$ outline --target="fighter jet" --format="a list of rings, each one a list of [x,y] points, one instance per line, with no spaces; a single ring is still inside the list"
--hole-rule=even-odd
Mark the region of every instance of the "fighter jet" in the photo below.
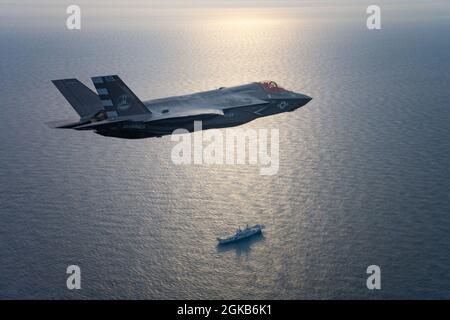
[[[194,121],[202,121],[202,129],[220,128],[236,126],[249,122],[257,118],[268,116],[284,112],[291,112],[308,103],[312,98],[306,95],[286,90],[279,86],[273,81],[256,82],[232,87],[222,87],[218,89],[185,95],[142,101],[137,97],[117,75],[91,77],[96,90],[97,94],[76,79],[70,79],[52,80],[53,83],[80,116],[80,121],[56,121],[49,123],[49,127],[56,128],[83,130],[92,130],[96,133],[103,136],[131,139],[158,137],[171,134],[176,129],[185,129],[190,132],[194,131]]]

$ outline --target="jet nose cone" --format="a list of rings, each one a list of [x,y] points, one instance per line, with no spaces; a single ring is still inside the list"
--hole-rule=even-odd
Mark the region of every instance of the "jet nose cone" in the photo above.
[[[312,100],[312,97],[302,94],[298,93],[297,95],[296,93],[296,97],[297,107],[295,109],[299,108],[305,105]]]
[[[303,100],[306,100],[304,101],[308,102],[313,99],[312,98],[312,97],[309,96],[304,94],[298,93],[296,94],[296,98]]]
[[[302,94],[298,94],[298,97],[303,104],[306,104],[312,100],[312,97]]]

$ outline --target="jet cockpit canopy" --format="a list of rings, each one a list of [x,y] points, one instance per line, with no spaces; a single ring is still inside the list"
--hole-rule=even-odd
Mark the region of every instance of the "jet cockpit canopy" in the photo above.
[[[266,81],[262,81],[257,83],[260,84],[264,90],[265,91],[269,93],[278,93],[285,92],[286,90],[278,85],[275,81],[271,81],[270,80]]]

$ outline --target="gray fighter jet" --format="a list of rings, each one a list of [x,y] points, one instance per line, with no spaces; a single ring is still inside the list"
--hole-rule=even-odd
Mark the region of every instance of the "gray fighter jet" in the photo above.
[[[221,128],[241,125],[257,118],[295,110],[309,102],[312,98],[308,96],[283,89],[272,81],[256,82],[248,84],[185,95],[145,101],[141,101],[125,84],[117,75],[92,77],[98,95],[76,79],[52,80],[54,84],[80,116],[80,120],[75,122],[57,121],[49,123],[49,127],[80,130],[93,130],[98,134],[105,136],[133,139],[152,137],[159,137],[170,134],[176,129],[182,128],[194,132],[194,121],[202,121],[202,129]]]

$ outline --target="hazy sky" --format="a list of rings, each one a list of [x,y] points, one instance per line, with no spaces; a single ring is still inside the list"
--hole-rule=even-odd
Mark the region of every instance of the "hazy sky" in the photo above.
[[[355,10],[359,12],[369,5],[376,4],[381,6],[386,17],[393,14],[399,18],[410,17],[422,19],[448,18],[450,14],[450,1],[446,0],[377,0],[373,1],[359,0],[131,0],[127,1],[119,0],[14,0],[0,0],[0,26],[14,28],[32,25],[40,26],[51,20],[65,19],[66,15],[65,9],[72,4],[80,5],[84,17],[89,17],[91,21],[109,21],[114,17],[132,22],[135,16],[149,18],[183,15],[187,13],[201,12],[200,7],[206,10],[214,16],[225,15],[233,10],[248,10],[246,14],[255,17],[264,10],[269,16],[276,17],[280,10],[284,10],[284,13],[301,19],[338,18],[342,19],[354,16],[351,12]]]
[[[8,13],[4,10],[23,11],[30,11],[38,9],[48,9],[52,7],[67,6],[71,4],[93,7],[100,7],[105,9],[113,7],[132,8],[132,7],[159,8],[170,7],[168,8],[211,7],[271,7],[312,6],[368,5],[372,4],[383,5],[401,4],[410,6],[414,6],[420,4],[431,6],[441,3],[448,3],[448,0],[378,0],[374,1],[356,0],[129,0],[125,1],[121,0],[34,0],[1,0],[0,4],[2,14]]]

